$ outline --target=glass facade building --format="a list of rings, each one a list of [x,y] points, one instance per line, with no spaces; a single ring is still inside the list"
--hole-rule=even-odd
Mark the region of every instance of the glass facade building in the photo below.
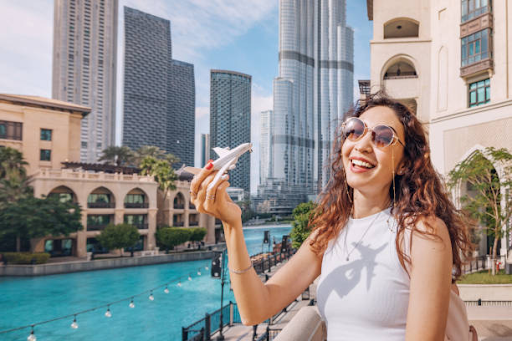
[[[274,178],[283,180],[290,185],[300,185],[304,192],[304,196],[318,193],[326,184],[329,177],[328,164],[336,127],[339,121],[352,104],[353,100],[353,30],[346,26],[345,0],[330,1],[322,0],[279,0],[279,75],[274,81],[274,98],[275,134],[272,144],[275,162],[272,166]]]
[[[222,70],[211,70],[210,87],[210,147],[234,148],[243,143],[251,143],[251,76],[237,72]],[[250,193],[250,153],[245,153],[239,159],[234,170],[230,171],[230,181],[231,187],[240,188],[244,189],[245,193]],[[218,155],[211,154],[212,159],[217,159]]]
[[[107,1],[99,0],[82,1],[66,0],[55,0],[54,11],[54,24],[52,82],[52,98],[89,107],[93,110],[81,122],[81,140],[80,161],[85,162],[96,162],[102,153],[103,149],[115,144],[115,129],[117,44],[118,0]]]
[[[123,133],[122,144],[135,150],[144,145],[151,145],[156,146],[178,157],[180,161],[178,166],[184,163],[190,165],[194,164],[195,102],[194,65],[172,59],[172,53],[170,21],[124,6],[125,36],[123,119]]]

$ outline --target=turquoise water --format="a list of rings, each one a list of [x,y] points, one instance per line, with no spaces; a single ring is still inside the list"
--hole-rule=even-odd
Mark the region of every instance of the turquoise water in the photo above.
[[[26,278],[0,277],[0,331],[47,320],[81,311],[129,297],[169,282],[174,282],[169,287],[169,293],[165,294],[162,288],[153,292],[155,301],[150,301],[147,294],[134,298],[135,308],[129,308],[130,299],[110,306],[112,317],[106,318],[104,308],[77,316],[78,329],[70,328],[73,317],[34,327],[38,340],[181,340],[181,327],[189,325],[210,313],[220,308],[221,280],[210,278],[210,272],[205,270],[206,266],[210,267],[210,260],[197,261],[68,274]],[[289,234],[291,227],[245,228],[244,233],[250,255],[262,252],[263,231],[270,230],[278,243],[284,234]],[[26,340],[31,329],[24,330],[0,335],[0,340]],[[227,284],[224,289],[224,304],[235,299]],[[175,284],[181,279],[181,288]],[[185,279],[190,273],[192,281]],[[201,268],[201,277],[196,273]]]

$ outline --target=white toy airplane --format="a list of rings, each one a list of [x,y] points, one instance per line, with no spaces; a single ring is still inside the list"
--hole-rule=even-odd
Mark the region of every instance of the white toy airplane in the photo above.
[[[228,148],[223,148],[217,147],[213,149],[220,158],[213,162],[213,170],[218,170],[218,172],[208,187],[210,189],[216,185],[223,175],[227,173],[228,171],[236,168],[236,163],[241,155],[248,151],[252,152],[252,143],[244,143],[231,150]],[[186,167],[183,169],[187,172],[194,174],[197,174],[203,169],[194,167]]]

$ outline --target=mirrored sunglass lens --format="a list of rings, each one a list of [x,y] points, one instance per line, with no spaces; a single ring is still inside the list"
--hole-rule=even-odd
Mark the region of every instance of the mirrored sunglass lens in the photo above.
[[[358,139],[363,135],[364,131],[364,124],[358,119],[349,119],[345,124],[344,131],[344,135],[346,138],[353,139],[353,140]]]
[[[374,143],[379,147],[384,147],[389,145],[393,142],[393,138],[394,134],[392,129],[390,127],[383,125],[378,125],[380,126],[376,126],[373,130]]]

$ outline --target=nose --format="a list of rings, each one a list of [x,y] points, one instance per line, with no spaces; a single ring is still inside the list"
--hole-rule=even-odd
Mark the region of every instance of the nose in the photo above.
[[[354,147],[357,151],[364,152],[371,152],[373,146],[372,141],[372,133],[371,131],[367,131],[365,135],[357,141]]]

